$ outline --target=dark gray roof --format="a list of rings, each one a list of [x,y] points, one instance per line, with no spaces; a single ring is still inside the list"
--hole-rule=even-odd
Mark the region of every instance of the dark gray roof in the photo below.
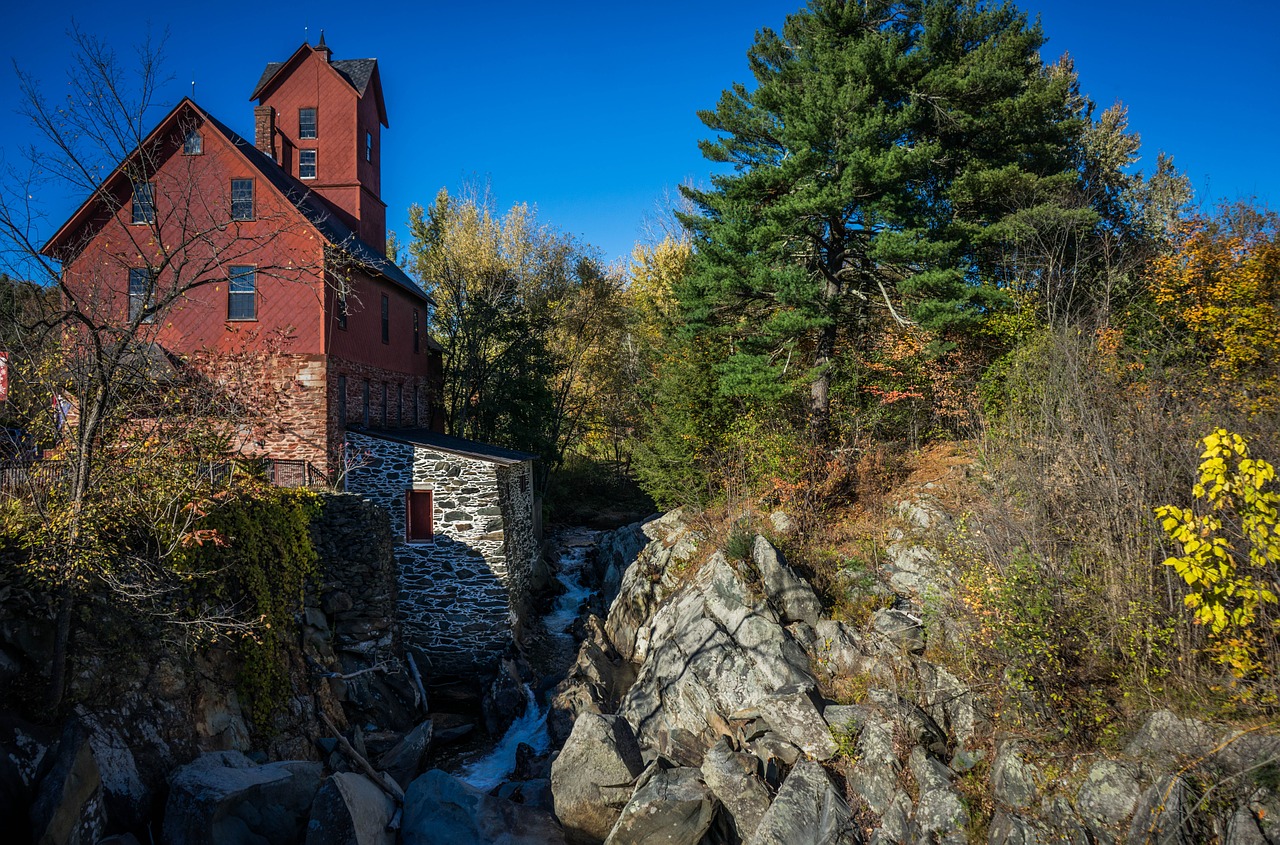
[[[263,73],[254,88],[250,99],[256,99],[260,90],[266,85],[279,69],[283,66],[284,62],[271,62],[266,65]]]
[[[376,66],[377,60],[373,58],[330,61],[330,65],[352,86],[359,95],[363,96]],[[263,89],[283,66],[286,62],[270,62],[266,66],[254,88],[249,99],[257,99]]]
[[[405,444],[425,447],[476,458],[503,465],[508,465],[538,459],[537,455],[518,451],[444,434],[428,429],[373,429],[349,426],[348,430],[356,433]]]
[[[202,111],[208,122],[226,137],[255,167],[264,177],[306,216],[328,242],[343,249],[362,267],[392,282],[417,298],[434,304],[430,297],[397,265],[361,239],[344,223],[324,199],[286,172],[267,155],[208,113]]]
[[[370,58],[361,59],[339,60],[330,62],[331,66],[351,84],[358,94],[363,96],[376,66],[376,59]]]

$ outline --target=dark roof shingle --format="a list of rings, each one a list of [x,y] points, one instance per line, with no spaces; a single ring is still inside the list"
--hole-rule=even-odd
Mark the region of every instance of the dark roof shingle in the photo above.
[[[348,426],[352,432],[391,441],[437,449],[450,453],[459,454],[505,465],[539,459],[536,455],[441,433],[428,429],[401,429],[387,430]]]
[[[359,95],[363,97],[377,64],[376,58],[336,60],[329,62],[341,77],[347,81]],[[270,62],[266,66],[249,99],[259,99],[263,90],[273,78],[288,62]]]

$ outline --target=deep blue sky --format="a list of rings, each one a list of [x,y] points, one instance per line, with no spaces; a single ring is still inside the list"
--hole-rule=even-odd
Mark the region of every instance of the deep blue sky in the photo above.
[[[305,26],[313,43],[322,27],[336,58],[379,58],[391,126],[384,136],[383,191],[390,227],[402,231],[410,202],[429,203],[441,186],[455,191],[467,180],[489,181],[501,206],[524,201],[537,206],[541,219],[599,248],[606,260],[626,255],[667,196],[683,181],[704,181],[711,170],[695,146],[706,133],[694,112],[712,106],[729,83],[749,80],[744,55],[758,27],[778,27],[802,0],[661,0],[632,4],[564,2],[412,3],[346,1],[297,4],[166,4],[161,8],[109,3],[15,4],[5,11],[0,45],[0,150],[8,160],[32,134],[16,111],[18,94],[10,60],[39,77],[50,94],[63,87],[71,49],[66,33],[71,22],[114,43],[125,61],[146,30],[168,31],[167,66],[172,74],[164,109],[195,87],[196,100],[247,137],[252,134],[251,90],[266,62],[285,59],[304,39]],[[1024,0],[1022,8],[1043,20],[1047,60],[1071,52],[1086,90],[1102,107],[1123,99],[1144,142],[1144,167],[1164,149],[1193,180],[1201,204],[1254,195],[1274,208],[1280,205],[1280,5],[1258,0],[1207,7],[1202,1]],[[51,216],[60,223],[81,198],[49,197]]]

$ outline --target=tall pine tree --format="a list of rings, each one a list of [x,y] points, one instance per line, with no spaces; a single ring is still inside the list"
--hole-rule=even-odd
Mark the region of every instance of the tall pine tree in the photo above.
[[[810,428],[823,437],[829,425],[832,360],[843,344],[866,336],[877,308],[896,320],[942,331],[964,331],[976,325],[996,297],[978,235],[1015,211],[1008,199],[1011,186],[1024,195],[1042,183],[1048,196],[1078,177],[1071,153],[1085,122],[1074,105],[1074,74],[1051,72],[1040,60],[1043,33],[1012,5],[993,6],[976,0],[816,0],[787,20],[781,33],[762,29],[748,54],[755,87],[735,84],[701,120],[719,136],[700,145],[708,160],[733,165],[733,172],[714,176],[709,190],[687,190],[699,213],[681,218],[696,238],[695,268],[678,293],[691,332],[713,331],[729,351],[717,370],[720,393],[757,401],[802,397]]]

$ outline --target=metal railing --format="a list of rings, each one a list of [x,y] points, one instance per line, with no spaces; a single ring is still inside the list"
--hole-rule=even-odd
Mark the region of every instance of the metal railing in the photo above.
[[[17,496],[47,493],[51,488],[65,480],[67,472],[67,467],[64,461],[52,460],[10,460],[0,462],[0,495]]]
[[[291,488],[302,487],[329,487],[329,478],[310,462],[303,460],[273,459],[264,459],[268,479],[274,486]]]

